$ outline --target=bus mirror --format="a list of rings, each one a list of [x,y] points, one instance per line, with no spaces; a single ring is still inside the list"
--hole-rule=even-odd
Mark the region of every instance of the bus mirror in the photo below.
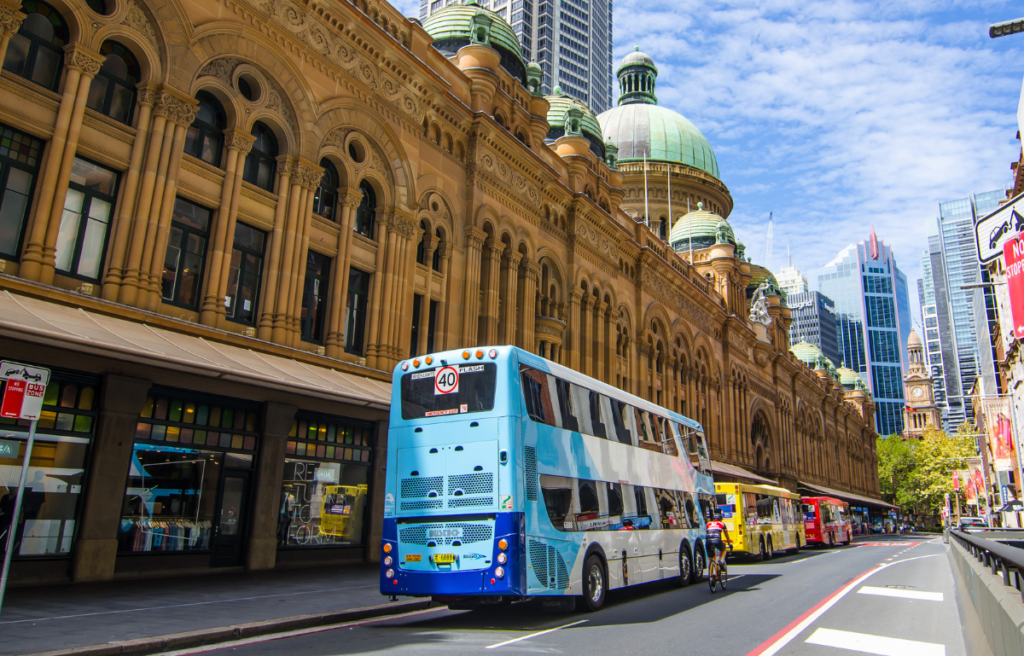
[[[499,461],[502,465],[507,464],[508,460],[508,454],[507,450],[501,450],[499,453]]]

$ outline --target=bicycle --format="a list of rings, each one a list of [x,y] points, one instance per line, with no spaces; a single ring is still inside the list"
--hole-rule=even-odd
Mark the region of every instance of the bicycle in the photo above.
[[[709,575],[708,579],[710,590],[712,594],[716,592],[716,585],[720,585],[723,591],[727,590],[728,572],[727,562],[719,564],[719,559],[717,555],[709,559]]]

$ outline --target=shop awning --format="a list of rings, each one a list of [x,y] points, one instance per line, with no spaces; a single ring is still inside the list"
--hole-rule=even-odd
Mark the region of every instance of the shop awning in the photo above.
[[[712,460],[711,465],[712,471],[717,474],[749,480],[756,483],[762,484],[779,485],[776,481],[760,476],[741,467],[725,463],[718,461]]]
[[[898,509],[898,507],[878,499],[863,496],[822,486],[799,481],[799,486],[824,495],[837,498],[858,505],[867,505],[892,509]]]
[[[284,357],[224,344],[158,327],[4,291],[0,295],[0,335],[14,339],[70,349],[80,352],[183,371],[247,384],[384,410],[390,407],[392,384]]]

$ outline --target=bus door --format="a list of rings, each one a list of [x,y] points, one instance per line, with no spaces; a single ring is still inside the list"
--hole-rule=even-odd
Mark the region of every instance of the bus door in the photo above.
[[[820,518],[818,510],[818,502],[813,499],[804,499],[802,503],[802,507],[805,530],[805,538],[808,542],[813,540],[818,541],[823,540]]]

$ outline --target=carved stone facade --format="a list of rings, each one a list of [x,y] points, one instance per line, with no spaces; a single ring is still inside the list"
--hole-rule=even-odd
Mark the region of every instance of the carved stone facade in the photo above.
[[[727,243],[684,260],[627,211],[642,199],[637,171],[608,168],[582,137],[569,135],[548,146],[547,99],[533,95],[499,65],[497,54],[485,45],[468,45],[447,62],[424,31],[385,3],[306,0],[180,0],[111,0],[108,17],[56,0],[52,4],[71,27],[62,77],[52,90],[5,70],[0,77],[0,123],[44,143],[17,246],[2,256],[1,290],[133,322],[136,358],[146,360],[149,326],[159,326],[207,345],[236,345],[250,355],[238,371],[278,356],[296,377],[314,366],[386,384],[395,365],[414,355],[486,344],[516,344],[703,422],[715,460],[753,469],[794,489],[802,481],[878,498],[872,404],[853,400],[788,354],[788,310],[768,296],[769,341],[758,340],[744,299],[731,292],[750,272]],[[383,448],[387,416],[380,407],[349,405],[306,387],[271,399],[260,383],[241,384],[211,364],[214,351],[198,351],[160,384],[201,394],[232,394],[318,413],[375,420],[374,454]],[[92,254],[80,243],[69,267],[62,223],[69,191],[83,188],[67,174],[74,166],[97,167],[113,174],[105,234]],[[111,107],[86,105],[91,83],[112,46],[131,52],[139,77],[129,116],[121,121]],[[147,376],[139,367],[100,359],[72,343],[30,347],[8,339],[0,348],[22,359],[109,375]],[[95,528],[106,520],[98,500],[86,509],[81,530],[96,542],[72,569],[83,580],[112,573],[111,536]],[[725,184],[700,172],[678,169],[672,184],[727,215],[733,204]],[[260,523],[246,556],[252,568],[274,566],[274,530]],[[203,239],[189,278],[177,269],[183,229]],[[22,18],[17,6],[0,7],[1,59]],[[260,512],[277,518],[279,486],[270,499],[253,492]],[[262,444],[279,444],[282,457],[290,420]],[[383,503],[371,482],[373,527]],[[206,228],[195,228],[186,213],[206,216]],[[195,286],[194,294],[179,293],[182,279]]]

